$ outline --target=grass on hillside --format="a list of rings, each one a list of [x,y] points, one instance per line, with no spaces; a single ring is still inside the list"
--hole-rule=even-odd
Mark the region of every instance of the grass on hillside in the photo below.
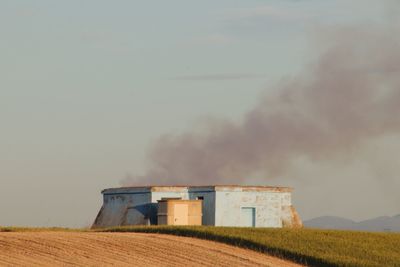
[[[321,230],[313,229],[282,229],[260,228],[219,227],[201,226],[132,226],[93,230],[100,232],[137,232],[170,234],[212,240],[255,250],[311,266],[400,266],[400,234],[390,233],[376,233],[349,231]],[[92,230],[84,229],[74,229],[53,227],[49,228],[5,227],[0,227],[0,232],[57,231],[85,232]]]
[[[194,237],[216,241],[255,250],[311,266],[400,266],[400,234],[388,233],[376,233],[349,231],[321,230],[311,229],[282,229],[258,228],[214,227],[201,226],[197,227],[151,226],[136,226],[134,227],[120,227],[96,230],[96,231],[119,232],[138,232],[171,234],[176,235]]]

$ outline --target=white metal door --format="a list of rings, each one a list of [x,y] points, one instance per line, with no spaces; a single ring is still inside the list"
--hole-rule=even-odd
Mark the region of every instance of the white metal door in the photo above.
[[[255,225],[255,208],[247,207],[242,207],[241,210],[241,226],[248,227],[254,227]]]

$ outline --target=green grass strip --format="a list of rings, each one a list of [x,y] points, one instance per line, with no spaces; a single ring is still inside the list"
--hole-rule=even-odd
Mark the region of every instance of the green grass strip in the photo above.
[[[364,267],[373,266],[400,266],[400,234],[380,233],[373,233],[349,231],[318,230],[310,229],[282,229],[260,228],[216,227],[200,226],[202,227],[151,226],[132,226],[130,227],[119,227],[95,230],[97,231],[116,232],[129,232],[158,233],[200,238],[224,243],[254,250],[310,266],[360,266]]]

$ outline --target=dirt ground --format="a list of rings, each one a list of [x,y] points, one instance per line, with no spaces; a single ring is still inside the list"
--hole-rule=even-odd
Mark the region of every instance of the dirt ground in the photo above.
[[[301,266],[296,264],[278,259],[264,254],[215,242],[192,238],[155,234],[123,233],[60,232],[9,232],[0,234],[0,266],[230,266]]]

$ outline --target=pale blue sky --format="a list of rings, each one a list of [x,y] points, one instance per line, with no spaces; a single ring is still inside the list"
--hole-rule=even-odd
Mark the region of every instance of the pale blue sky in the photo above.
[[[139,173],[144,170],[146,149],[153,139],[163,133],[178,132],[191,127],[204,116],[222,117],[237,120],[254,104],[263,90],[283,77],[295,74],[304,68],[318,53],[316,48],[309,45],[314,32],[321,28],[351,23],[369,23],[380,21],[385,15],[383,6],[377,1],[314,0],[284,1],[229,0],[173,1],[73,1],[35,0],[27,1],[1,0],[0,5],[0,194],[0,225],[40,225],[83,226],[91,223],[101,204],[100,190],[107,187],[119,186],[119,180],[129,173]],[[303,212],[309,217],[321,215],[319,209]]]

